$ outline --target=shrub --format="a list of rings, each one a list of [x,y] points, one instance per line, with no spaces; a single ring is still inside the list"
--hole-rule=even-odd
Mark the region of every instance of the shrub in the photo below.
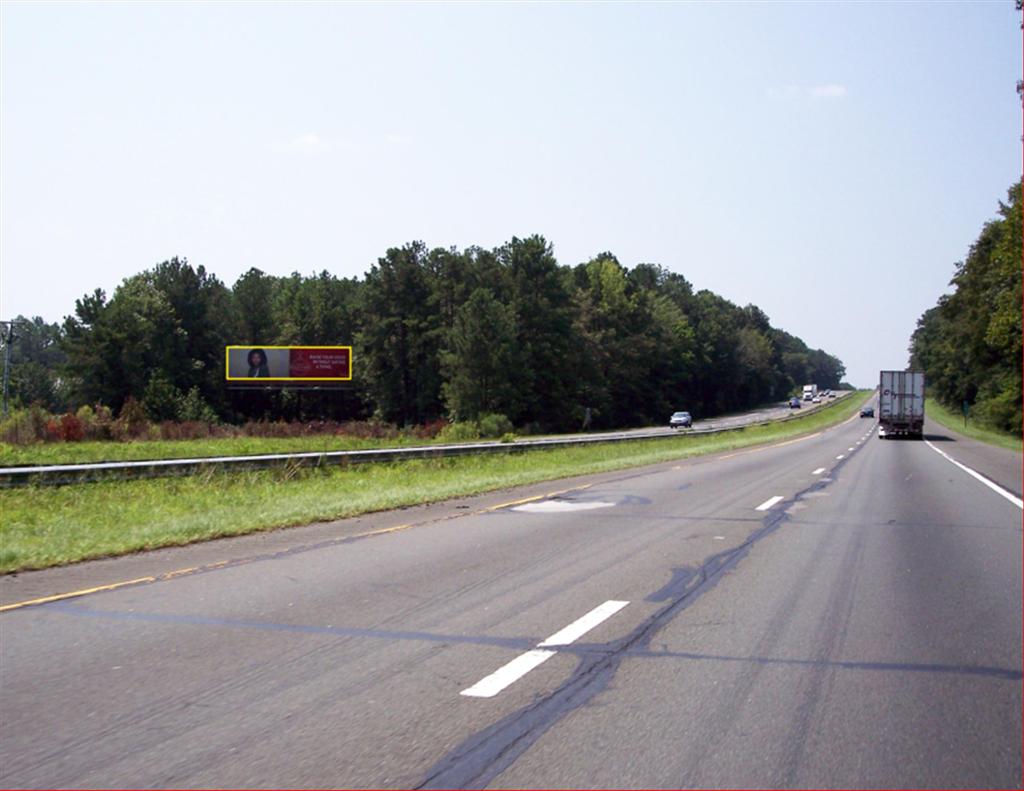
[[[159,424],[160,438],[166,440],[186,440],[205,439],[217,436],[228,436],[232,433],[228,431],[220,431],[217,426],[201,421],[184,421],[180,422],[166,421]]]
[[[432,439],[440,435],[445,428],[449,425],[448,421],[443,419],[437,419],[415,427],[410,431],[414,437],[422,439]]]
[[[480,416],[478,420],[479,432],[481,436],[489,438],[498,438],[513,431],[514,427],[508,417],[502,414],[487,413]]]
[[[51,442],[58,442],[62,440],[60,424],[58,418],[54,417],[48,420],[45,427],[45,440]]]
[[[201,422],[212,424],[219,422],[218,415],[214,410],[202,397],[198,387],[194,386],[189,391],[179,402],[177,411],[179,420],[187,422]]]
[[[83,422],[87,440],[111,440],[114,435],[114,420],[111,408],[98,403],[92,408],[84,406],[79,409],[78,416]]]
[[[448,425],[440,432],[438,436],[442,441],[452,443],[472,441],[480,438],[480,433],[478,425],[472,422],[456,422]]]
[[[23,445],[46,440],[48,435],[47,426],[51,416],[38,405],[34,405],[28,409],[20,409],[12,411],[7,419],[0,423],[0,441],[17,445]]]
[[[505,416],[491,413],[481,414],[476,423],[480,426],[480,435],[492,440],[496,440],[504,434],[511,433],[513,428],[512,421]]]
[[[399,432],[395,426],[376,420],[368,421],[349,421],[339,424],[336,434],[362,439],[392,439],[398,436]]]
[[[124,403],[117,419],[112,425],[113,438],[120,440],[134,439],[150,435],[150,426],[144,406],[130,395]]]
[[[242,433],[246,436],[267,438],[290,437],[299,435],[299,432],[295,429],[296,424],[290,424],[283,421],[249,421],[242,427]]]
[[[981,423],[997,430],[1021,436],[1022,418],[1021,405],[1013,391],[1005,391],[997,396],[982,400],[980,399],[975,406],[974,415]]]
[[[59,418],[61,435],[62,440],[68,442],[75,442],[82,441],[86,435],[85,428],[82,421],[74,414],[68,413],[63,415]]]
[[[165,421],[178,419],[183,398],[182,393],[162,372],[155,372],[150,378],[143,394],[143,404],[145,412],[149,419],[153,421]]]
[[[69,413],[52,417],[47,420],[45,430],[46,440],[56,442],[67,442],[80,441],[85,438],[85,431],[83,423],[76,415]]]

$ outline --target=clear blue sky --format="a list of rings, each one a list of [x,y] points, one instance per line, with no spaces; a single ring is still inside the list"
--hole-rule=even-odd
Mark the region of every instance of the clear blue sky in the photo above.
[[[274,274],[328,270],[342,276],[362,276],[387,248],[420,238],[430,246],[495,246],[515,235],[544,234],[562,264],[574,264],[609,249],[627,266],[654,261],[741,305],[754,302],[780,327],[842,358],[855,385],[872,384],[879,368],[903,368],[916,319],[946,290],[954,268],[1021,170],[1021,107],[1014,89],[1022,66],[1022,36],[1013,1],[956,3],[400,4],[2,3],[0,317],[37,314],[53,322],[72,312],[75,299],[99,286],[110,294],[122,279],[178,254],[230,283],[252,266]]]

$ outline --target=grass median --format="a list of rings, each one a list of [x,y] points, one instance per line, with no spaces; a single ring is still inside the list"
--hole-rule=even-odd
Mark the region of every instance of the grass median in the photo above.
[[[183,458],[198,458],[300,452],[322,452],[348,450],[359,450],[433,444],[441,441],[405,436],[378,439],[353,437],[342,435],[311,435],[292,437],[229,437],[187,440],[136,440],[123,442],[98,441],[39,443],[22,446],[0,443],[0,466],[71,464],[107,461],[126,461]]]
[[[341,518],[588,473],[628,468],[772,442],[813,432],[838,423],[856,413],[868,392],[864,390],[795,420],[713,434],[683,434],[669,438],[492,455],[314,469],[280,469],[229,473],[212,471],[190,477],[81,484],[62,487],[25,487],[0,491],[0,573],[49,567],[83,560]]]

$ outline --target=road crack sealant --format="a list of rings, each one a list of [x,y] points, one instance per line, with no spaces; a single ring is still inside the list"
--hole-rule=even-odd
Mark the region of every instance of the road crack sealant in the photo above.
[[[745,558],[753,546],[789,521],[788,509],[803,499],[831,485],[842,466],[849,461],[848,456],[833,467],[830,477],[818,480],[764,516],[762,525],[737,546],[712,555],[697,567],[674,569],[671,582],[647,597],[646,601],[666,601],[665,605],[625,637],[602,645],[569,646],[560,649],[560,653],[575,653],[581,660],[571,677],[550,694],[516,711],[466,739],[435,764],[415,787],[425,789],[460,788],[484,788],[509,767],[547,732],[574,711],[586,705],[607,688],[624,660],[633,652],[649,651],[652,638],[679,614],[710,590]]]

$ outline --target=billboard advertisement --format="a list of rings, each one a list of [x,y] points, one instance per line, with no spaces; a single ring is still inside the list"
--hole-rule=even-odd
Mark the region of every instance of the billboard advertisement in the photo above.
[[[352,377],[352,355],[350,346],[227,346],[226,351],[226,380],[231,381],[261,382],[288,381],[350,381]]]

